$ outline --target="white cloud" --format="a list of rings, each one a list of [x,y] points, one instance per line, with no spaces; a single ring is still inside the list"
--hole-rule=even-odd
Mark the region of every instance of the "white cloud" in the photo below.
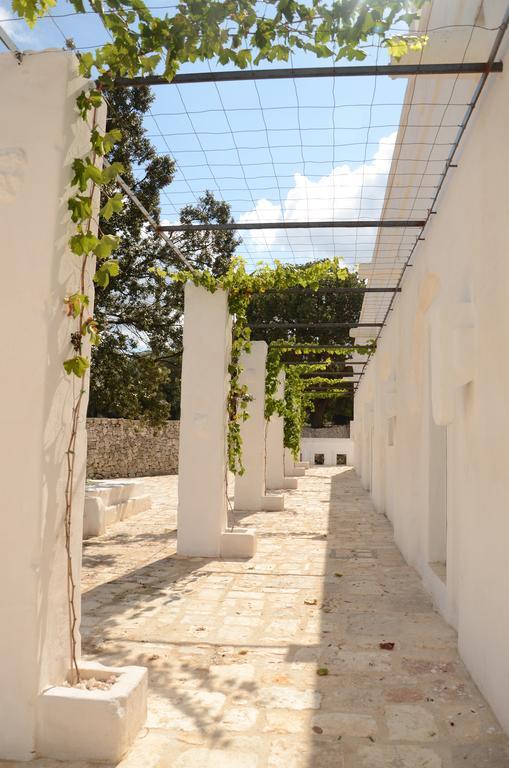
[[[34,41],[36,37],[35,33],[30,31],[23,21],[7,21],[5,20],[15,18],[15,14],[11,11],[0,5],[0,25],[2,28],[12,40],[14,42],[21,45],[29,43]],[[4,52],[4,46],[0,44],[0,52]]]
[[[347,164],[339,165],[329,174],[315,181],[299,173],[295,173],[293,186],[288,192],[282,206],[261,198],[253,209],[238,217],[240,222],[272,221],[309,221],[353,219],[361,218],[372,219],[378,218],[382,209],[387,177],[393,154],[396,132],[380,140],[377,150],[370,161],[354,168]],[[353,229],[345,230],[328,228],[311,230],[271,230],[247,231],[242,235],[247,249],[262,252],[269,247],[272,254],[283,258],[293,250],[295,256],[301,260],[328,257],[334,255],[343,256],[346,261],[353,261],[356,248],[358,257],[363,250],[367,261],[376,236],[375,229]]]
[[[256,208],[239,216],[239,223],[276,222],[281,220],[281,206],[263,198],[257,201]],[[278,230],[266,229],[268,230],[252,230],[248,236],[252,240],[256,247],[263,248],[269,247],[273,245],[278,235]]]

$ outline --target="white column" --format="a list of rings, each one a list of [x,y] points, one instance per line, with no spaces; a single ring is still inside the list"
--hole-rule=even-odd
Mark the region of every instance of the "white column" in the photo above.
[[[283,418],[276,413],[271,416],[267,424],[266,435],[266,486],[267,490],[281,489],[286,487],[284,467],[284,427]],[[285,380],[285,372],[281,371],[278,378],[278,384],[276,394],[277,398],[282,398],[284,394]]]
[[[248,407],[249,418],[241,424],[242,447],[244,474],[235,477],[235,509],[247,511],[260,511],[263,507],[262,499],[265,491],[265,385],[267,346],[265,341],[253,341],[251,345],[251,352],[242,354],[241,363],[243,370],[241,377],[241,383],[247,386],[248,391],[253,398]]]
[[[221,290],[212,293],[189,282],[185,287],[185,298],[179,455],[178,514],[177,551],[182,556],[218,556],[221,551],[221,536],[227,525],[226,488],[226,473],[227,399],[229,384],[228,366],[231,354],[231,318],[229,314],[227,293]]]
[[[295,461],[292,453],[289,448],[285,447],[284,452],[284,463],[285,473],[286,477],[299,477],[305,475],[305,466],[299,466]]]
[[[73,229],[65,201],[70,196],[71,163],[75,157],[83,156],[89,147],[89,131],[76,111],[75,100],[86,81],[78,77],[75,55],[55,50],[25,56],[20,63],[10,54],[0,55],[0,103],[4,105],[0,127],[0,229],[2,241],[2,274],[0,282],[0,326],[4,329],[0,386],[0,624],[0,759],[31,760],[36,746],[36,725],[39,694],[50,685],[62,685],[69,670],[69,643],[66,562],[64,539],[66,452],[70,434],[73,402],[83,383],[65,374],[62,362],[73,354],[69,336],[76,324],[64,316],[64,295],[78,286],[80,261],[66,246]],[[86,456],[85,418],[88,395],[87,381],[76,447],[71,546],[77,587],[76,603],[79,613],[82,526]]]

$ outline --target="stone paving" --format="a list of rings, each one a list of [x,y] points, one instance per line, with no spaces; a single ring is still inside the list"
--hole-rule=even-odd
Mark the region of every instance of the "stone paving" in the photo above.
[[[287,492],[285,512],[235,515],[242,523],[258,527],[259,549],[253,561],[181,559],[175,555],[176,477],[149,478],[153,509],[114,527],[107,535],[85,542],[83,643],[85,655],[108,664],[146,664],[150,675],[149,714],[146,727],[119,768],[509,768],[509,742],[457,656],[455,633],[435,611],[414,570],[406,565],[394,544],[390,524],[373,507],[352,469],[320,467],[310,470],[297,491]],[[37,760],[34,765],[54,768],[56,762]]]

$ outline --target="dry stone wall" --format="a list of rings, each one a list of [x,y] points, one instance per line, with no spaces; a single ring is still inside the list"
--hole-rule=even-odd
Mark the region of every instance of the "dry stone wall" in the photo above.
[[[169,421],[161,427],[155,427],[141,421],[122,419],[91,418],[87,420],[88,447],[87,466],[87,478],[96,478],[137,477],[174,474],[178,472],[179,421]]]
[[[304,427],[302,430],[302,437],[313,438],[350,438],[350,425],[335,425],[333,426],[320,428]]]
[[[178,473],[179,434],[179,421],[168,421],[161,427],[154,427],[142,421],[123,419],[89,418],[87,422],[88,445],[87,468],[87,478],[95,479],[165,475]],[[302,432],[302,437],[311,437],[348,438],[350,430],[348,425],[313,429],[306,426]]]

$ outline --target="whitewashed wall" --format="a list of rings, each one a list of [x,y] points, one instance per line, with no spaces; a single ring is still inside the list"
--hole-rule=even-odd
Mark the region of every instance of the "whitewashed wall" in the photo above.
[[[378,509],[393,521],[396,541],[408,561],[418,569],[444,617],[458,629],[460,654],[505,728],[509,730],[509,363],[507,340],[509,336],[509,147],[507,139],[509,120],[509,61],[505,59],[506,73],[491,78],[466,134],[439,201],[436,214],[426,228],[426,240],[420,243],[376,352],[355,399],[356,466]]]
[[[10,54],[0,55],[0,103],[3,107],[0,123],[0,221],[2,268],[0,283],[0,325],[4,329],[0,385],[0,509],[2,528],[0,542],[0,759],[30,759],[34,754],[38,695],[49,686],[63,683],[68,669],[68,608],[64,538],[66,451],[71,428],[72,404],[82,384],[64,373],[62,361],[73,354],[69,336],[75,325],[65,315],[63,297],[79,283],[80,260],[68,251],[68,240],[73,231],[67,206],[74,157],[82,157],[89,147],[89,130],[76,111],[75,99],[86,84],[78,75],[78,61],[73,54],[59,50],[26,55],[20,63]],[[87,381],[76,448],[75,483],[71,542],[79,600],[82,525],[86,456],[85,414],[89,391]],[[91,274],[85,275],[92,294]]]
[[[324,454],[324,466],[336,466],[338,454],[346,455],[346,464],[352,467],[354,460],[354,448],[353,441],[349,438],[332,438],[322,437],[318,438],[304,437],[301,440],[301,457],[302,461],[309,461],[310,466],[315,466],[315,454]]]

